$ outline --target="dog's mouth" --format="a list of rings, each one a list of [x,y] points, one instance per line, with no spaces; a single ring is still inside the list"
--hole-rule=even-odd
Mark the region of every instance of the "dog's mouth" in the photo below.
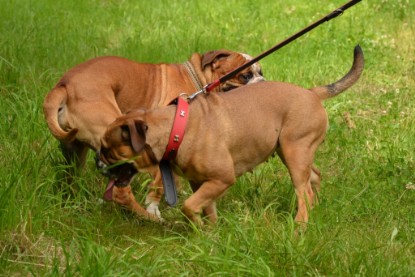
[[[250,72],[244,74],[242,74],[238,77],[238,81],[234,81],[230,80],[226,82],[222,85],[222,91],[227,92],[236,88],[240,87],[244,85],[256,83],[260,82],[265,81],[265,79],[262,75],[262,73],[258,74],[255,75]]]
[[[234,89],[238,87],[239,86],[237,86],[230,84],[226,84],[222,87],[222,90],[223,92],[227,92]]]
[[[138,171],[132,163],[126,162],[121,163],[117,164],[107,165],[100,159],[98,155],[96,157],[96,165],[100,172],[105,176],[109,178],[109,179],[104,195],[104,200],[108,201],[112,201],[112,194],[114,186],[119,187],[124,187],[129,185],[134,177]]]

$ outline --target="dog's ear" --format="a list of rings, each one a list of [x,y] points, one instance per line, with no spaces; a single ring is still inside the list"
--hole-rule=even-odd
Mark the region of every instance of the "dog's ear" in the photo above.
[[[129,120],[127,123],[130,135],[130,142],[133,149],[136,153],[138,153],[144,148],[146,140],[146,132],[148,128],[148,127],[144,121],[140,120]]]
[[[216,61],[222,58],[230,56],[233,53],[227,50],[213,50],[215,51],[210,51],[204,54],[203,54],[201,63],[202,69],[205,69],[206,66],[210,64],[212,64]],[[214,65],[211,66],[214,68]]]

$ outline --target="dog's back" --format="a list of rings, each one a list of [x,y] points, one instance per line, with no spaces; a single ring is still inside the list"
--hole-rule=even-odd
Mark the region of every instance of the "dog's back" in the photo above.
[[[247,171],[251,170],[257,165],[265,161],[269,156],[273,154],[276,148],[285,141],[298,140],[304,137],[308,143],[319,142],[323,140],[328,124],[327,115],[317,94],[308,90],[292,84],[277,82],[262,82],[255,84],[249,85],[225,94],[207,96],[205,100],[196,101],[190,105],[203,106],[194,108],[207,112],[197,116],[204,117],[203,124],[210,133],[219,134],[220,141],[214,141],[215,145],[228,151],[234,161],[235,175],[238,176]],[[200,124],[200,119],[196,119],[194,125]],[[192,122],[192,109],[189,116]],[[189,129],[194,129],[189,124]],[[185,136],[198,134],[187,134]]]

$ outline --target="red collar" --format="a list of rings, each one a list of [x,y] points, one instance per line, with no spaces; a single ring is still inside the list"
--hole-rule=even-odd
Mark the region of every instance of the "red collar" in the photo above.
[[[174,101],[178,103],[177,104],[176,112],[174,120],[172,129],[170,135],[169,141],[162,159],[165,160],[173,160],[176,156],[179,148],[184,136],[188,118],[188,109],[189,105],[187,101],[180,97],[179,97]]]

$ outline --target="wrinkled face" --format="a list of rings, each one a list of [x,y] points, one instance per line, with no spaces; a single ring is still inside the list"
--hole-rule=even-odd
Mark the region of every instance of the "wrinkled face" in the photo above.
[[[125,124],[118,118],[114,123],[110,125],[101,142],[101,148],[97,153],[96,162],[97,168],[101,170],[102,174],[110,178],[110,182],[117,186],[125,186],[129,184],[133,176],[138,172],[136,166],[140,164],[151,163],[151,161],[146,160],[146,155],[143,155],[145,147],[145,134],[146,126],[143,121],[139,121],[127,120]]]
[[[107,176],[116,186],[125,186],[129,184],[132,178],[137,172],[137,171],[133,163],[130,159],[134,156],[133,150],[127,140],[129,137],[128,130],[121,128],[113,128],[106,132],[103,140],[101,149],[97,152],[96,161],[96,165],[103,175]]]
[[[234,52],[226,50],[219,50],[215,51],[211,51],[203,55],[202,68],[208,67],[209,65],[213,75],[213,81],[222,77],[248,62],[254,58],[247,54]],[[238,73],[233,77],[231,79],[220,85],[220,91],[228,91],[241,86],[258,82],[265,80],[262,73],[261,67],[258,62],[254,64],[245,69]]]
[[[254,63],[254,64],[250,66],[247,70],[247,72],[242,71],[241,73],[237,75],[237,78],[242,82],[247,82],[244,84],[249,84],[256,83],[262,81],[266,80],[264,79],[261,67],[259,63]],[[240,54],[245,58],[247,62],[251,61],[253,59],[250,55],[242,53]]]
[[[261,68],[258,62],[254,64],[238,73],[232,78],[221,85],[221,90],[225,92],[236,88],[242,86],[249,84],[260,82],[265,80],[263,76]],[[252,57],[246,54],[241,53],[240,56],[241,58],[237,59],[235,64],[232,64],[232,68],[228,68],[225,67],[222,69],[224,73],[226,68],[226,73],[228,73],[248,62],[252,60]]]

